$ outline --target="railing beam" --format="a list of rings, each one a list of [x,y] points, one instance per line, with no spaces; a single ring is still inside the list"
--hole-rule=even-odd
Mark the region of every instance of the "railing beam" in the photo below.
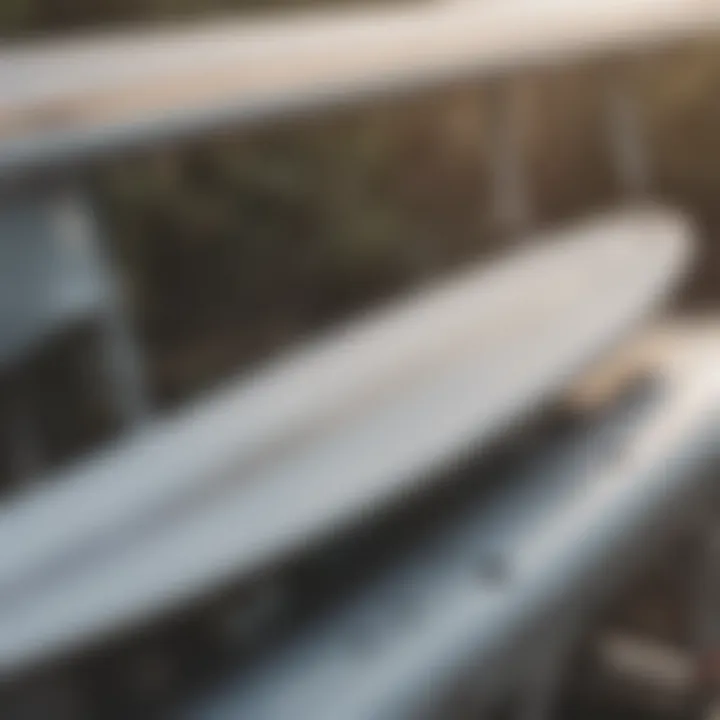
[[[720,28],[720,4],[712,0],[625,0],[621,2],[572,3],[565,0],[488,0],[484,2],[424,3],[407,7],[307,13],[293,16],[226,20],[189,30],[139,31],[125,35],[18,45],[0,52],[0,179],[82,161],[131,148],[209,132],[229,125],[255,123],[294,112],[361,101],[380,93],[390,94],[445,82],[494,75],[540,63],[577,61],[594,55],[629,51],[710,33]]]

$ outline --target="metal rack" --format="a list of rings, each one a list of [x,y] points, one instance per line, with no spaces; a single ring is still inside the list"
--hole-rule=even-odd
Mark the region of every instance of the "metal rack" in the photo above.
[[[646,203],[652,173],[631,88],[620,75],[607,93],[608,131],[617,172],[632,208],[547,233],[532,233],[532,201],[517,141],[522,121],[509,77],[525,68],[634,52],[720,30],[720,4],[703,0],[628,0],[593,6],[565,1],[489,1],[247,19],[172,30],[18,45],[0,51],[0,248],[9,279],[22,267],[33,282],[4,283],[0,338],[18,359],[81,316],[97,316],[106,326],[108,369],[132,434],[80,463],[52,474],[0,507],[0,672],[10,679],[188,604],[237,577],[250,577],[332,541],[338,531],[357,526],[372,508],[398,507],[412,493],[431,493],[438,473],[469,446],[480,452],[511,425],[557,397],[590,361],[605,357],[662,302],[686,268],[692,231],[680,215]],[[494,198],[500,226],[531,241],[496,266],[471,270],[224,388],[173,418],[148,418],[139,354],[122,314],[119,293],[82,190],[85,169],[114,155],[234,127],[370,101],[460,79],[499,82]],[[513,688],[528,688],[520,716],[540,718],[550,711],[565,652],[598,606],[709,496],[708,472],[717,461],[720,403],[714,366],[720,349],[715,328],[688,331],[680,326],[652,359],[661,384],[529,457],[530,468],[505,478],[496,504],[483,502],[421,545],[406,560],[251,670],[218,699],[198,706],[198,718],[414,718],[435,711],[456,692],[484,708]],[[346,636],[366,624],[377,643],[366,656],[347,646]],[[546,299],[531,311],[517,312],[526,283]],[[413,594],[407,626],[392,619],[410,588]],[[558,635],[541,632],[557,613],[566,616]],[[52,261],[57,247],[77,253],[69,264]],[[59,313],[54,289],[75,301]]]

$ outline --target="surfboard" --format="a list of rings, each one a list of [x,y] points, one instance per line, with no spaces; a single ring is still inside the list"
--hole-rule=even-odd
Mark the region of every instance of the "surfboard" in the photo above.
[[[560,61],[677,40],[712,31],[720,25],[720,8],[705,0],[632,0],[590,7],[561,0],[492,1],[468,3],[436,2],[370,9],[365,8],[221,19],[188,27],[138,28],[131,32],[9,45],[0,52],[0,177],[64,163],[76,164],[91,157],[197,134],[205,134],[230,125],[246,124],[320,107],[341,106],[372,96],[432,86],[443,81],[485,76],[521,66]]]
[[[478,452],[562,392],[574,377],[659,307],[688,264],[692,231],[681,215],[658,207],[637,207],[539,234],[494,262],[471,267],[292,350],[147,430],[56,474],[0,506],[0,630],[9,622],[13,633],[0,632],[0,672],[28,664],[151,617],[327,541],[338,530],[357,526],[378,510],[399,503],[412,494],[426,492],[463,453]]]

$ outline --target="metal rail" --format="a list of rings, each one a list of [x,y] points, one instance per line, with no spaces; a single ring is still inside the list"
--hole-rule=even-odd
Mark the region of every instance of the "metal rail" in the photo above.
[[[255,123],[307,109],[356,102],[379,93],[391,93],[459,79],[486,76],[541,63],[576,61],[599,54],[636,50],[720,30],[720,5],[714,0],[614,0],[591,4],[559,0],[486,0],[482,2],[419,3],[411,7],[298,14],[294,17],[261,17],[222,21],[199,28],[155,31],[44,43],[26,43],[0,51],[0,179],[60,165],[76,165],[96,156],[201,133],[232,124]]]
[[[527,652],[554,627],[560,638],[565,618],[581,616],[586,619],[685,522],[696,516],[711,489],[712,468],[720,459],[720,374],[717,367],[720,327],[681,327],[660,332],[652,355],[641,364],[655,379],[644,394],[626,397],[597,420],[542,449],[519,471],[504,480],[495,502],[480,502],[417,548],[413,556],[314,627],[263,666],[254,668],[189,717],[216,720],[245,717],[255,720],[349,720],[447,717],[447,704],[463,687],[480,705],[508,690],[537,659]]]

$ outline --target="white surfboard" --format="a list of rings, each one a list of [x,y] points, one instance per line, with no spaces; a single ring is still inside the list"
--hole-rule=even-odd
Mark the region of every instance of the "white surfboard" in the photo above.
[[[691,231],[683,218],[670,211],[649,207],[612,214],[534,238],[494,264],[472,268],[296,350],[155,427],[53,477],[0,507],[0,672],[9,671],[129,625],[303,551],[367,517],[369,513],[421,491],[463,452],[480,449],[566,387],[572,378],[657,307],[686,267]]]
[[[223,19],[186,28],[140,29],[125,33],[11,45],[0,50],[0,177],[39,166],[79,160],[169,138],[211,131],[218,127],[255,121],[313,107],[339,105],[375,94],[421,87],[456,78],[486,75],[516,67],[641,47],[710,32],[720,26],[720,6],[706,0],[638,0],[590,5],[563,0],[485,0],[481,2],[427,2],[385,7]]]

